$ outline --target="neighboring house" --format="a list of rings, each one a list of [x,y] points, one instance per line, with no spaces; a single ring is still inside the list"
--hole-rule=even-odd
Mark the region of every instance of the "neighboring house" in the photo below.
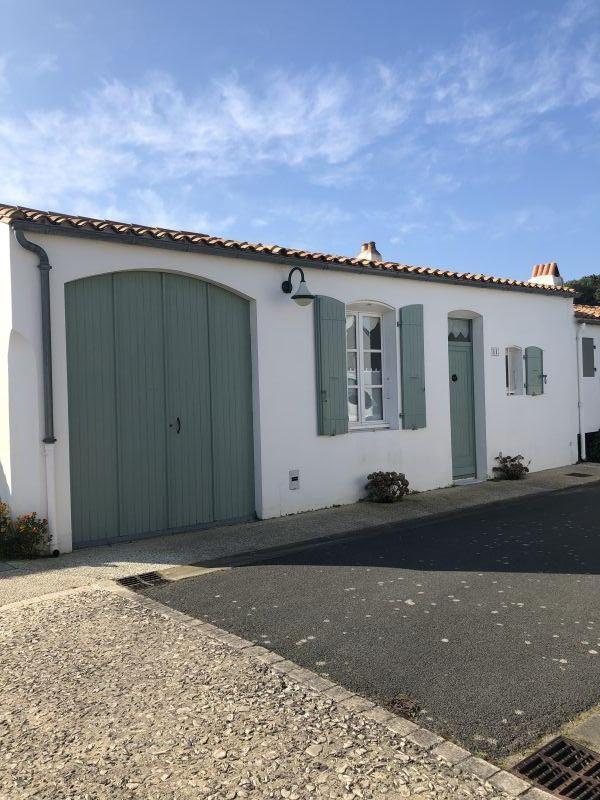
[[[576,329],[577,349],[579,364],[579,419],[580,433],[587,434],[599,432],[600,426],[600,306],[574,305]],[[582,444],[581,455],[583,459],[586,455],[585,436],[581,436]]]
[[[7,207],[0,211],[0,311],[0,493],[17,513],[33,510],[48,515],[57,546],[62,552],[74,547],[239,519],[282,515],[358,500],[371,470],[404,471],[413,489],[424,490],[492,475],[496,455],[522,453],[536,470],[574,463],[578,454],[577,368],[573,340],[573,295],[555,275],[536,275],[528,282],[385,262],[370,242],[355,259],[227,240],[204,235]],[[301,267],[316,301],[303,308],[281,289],[292,267]],[[301,276],[291,276],[295,293]]]

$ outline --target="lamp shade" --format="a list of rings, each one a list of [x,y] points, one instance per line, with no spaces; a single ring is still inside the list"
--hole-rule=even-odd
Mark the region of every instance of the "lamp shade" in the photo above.
[[[300,306],[306,306],[310,305],[314,301],[314,296],[310,292],[304,280],[302,280],[299,285],[297,291],[293,294],[292,299]]]

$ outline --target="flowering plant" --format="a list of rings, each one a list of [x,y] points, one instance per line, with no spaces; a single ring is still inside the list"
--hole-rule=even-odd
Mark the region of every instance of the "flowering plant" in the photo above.
[[[30,558],[46,555],[49,549],[50,537],[47,519],[39,518],[35,512],[20,516],[13,522],[8,504],[0,499],[0,557],[7,558]]]
[[[47,554],[50,538],[47,518],[39,518],[35,511],[31,513],[19,516],[14,522],[14,542],[15,552],[17,556],[28,558]]]
[[[367,499],[373,502],[383,502],[390,503],[402,500],[403,496],[408,493],[409,482],[403,473],[378,471],[368,475],[368,482],[366,486],[367,493]]]
[[[9,535],[11,526],[11,519],[9,507],[7,503],[1,500],[0,501],[0,540],[2,540]]]

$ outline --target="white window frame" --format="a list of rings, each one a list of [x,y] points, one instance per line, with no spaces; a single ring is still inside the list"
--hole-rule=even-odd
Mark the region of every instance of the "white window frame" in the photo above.
[[[518,396],[525,394],[525,376],[524,353],[523,348],[516,345],[510,345],[505,348],[505,372],[506,394],[509,396]],[[517,370],[511,368],[511,366],[516,363]]]
[[[357,310],[347,309],[346,318],[352,317],[355,319],[356,345],[355,349],[346,347],[346,354],[351,352],[356,353],[357,381],[355,387],[347,381],[347,396],[350,389],[357,389],[358,399],[358,421],[349,420],[350,429],[373,428],[380,427],[385,428],[389,427],[386,417],[385,364],[384,323],[384,313],[379,310]],[[367,384],[372,388],[381,390],[382,406],[382,419],[378,420],[366,419],[366,411],[364,403],[365,388],[364,377],[364,353],[379,353],[381,357],[381,382],[377,384]],[[362,320],[367,317],[379,319],[381,345],[380,349],[363,349]]]

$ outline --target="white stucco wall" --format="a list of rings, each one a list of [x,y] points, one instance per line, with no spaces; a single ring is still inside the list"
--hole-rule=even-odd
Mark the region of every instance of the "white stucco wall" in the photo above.
[[[35,511],[44,516],[48,514],[43,449],[43,422],[40,303],[40,280],[37,262],[31,254],[25,256],[8,225],[0,225],[0,253],[4,254],[0,272],[2,282],[6,281],[6,292],[2,289],[0,302],[2,307],[0,322],[0,335],[3,358],[0,370],[9,376],[3,392],[0,384],[2,419],[0,425],[7,428],[0,436],[0,495],[4,491],[14,513],[19,514]]]
[[[395,308],[416,302],[424,305],[427,406],[427,428],[415,431],[393,430],[361,431],[335,437],[319,437],[316,433],[316,408],[313,309],[298,307],[279,288],[289,268],[237,258],[180,253],[163,249],[27,233],[29,238],[43,246],[50,257],[55,415],[56,531],[60,550],[70,548],[70,508],[64,283],[100,273],[137,269],[177,271],[216,282],[252,299],[257,394],[255,401],[257,452],[257,514],[268,517],[353,501],[362,495],[367,472],[378,469],[404,471],[414,489],[424,490],[452,483],[448,382],[447,319],[449,312],[462,310],[482,315],[486,441],[487,463],[480,465],[480,474],[491,473],[495,455],[520,452],[531,460],[532,471],[572,463],[577,459],[577,390],[571,300],[544,295],[387,277],[308,269],[305,276],[313,293],[332,296],[348,304],[369,299]],[[11,432],[9,462],[13,508],[19,513],[34,509],[46,514],[42,445],[42,384],[39,309],[39,280],[34,255],[21,249],[11,236],[12,312],[16,359],[11,362]],[[504,347],[536,345],[544,349],[544,367],[549,379],[544,396],[537,397],[505,395]],[[300,469],[300,490],[289,490],[288,474],[291,469]],[[500,348],[500,356],[491,356],[491,347]],[[0,231],[6,241],[6,225]]]
[[[600,325],[596,324],[575,323],[581,337],[593,338],[596,347],[595,354],[595,364],[597,371],[595,377],[581,377],[582,425],[585,432],[594,432],[600,430]]]
[[[9,228],[4,225],[0,225],[0,499],[11,502],[10,438],[8,354],[12,322],[11,299]]]

